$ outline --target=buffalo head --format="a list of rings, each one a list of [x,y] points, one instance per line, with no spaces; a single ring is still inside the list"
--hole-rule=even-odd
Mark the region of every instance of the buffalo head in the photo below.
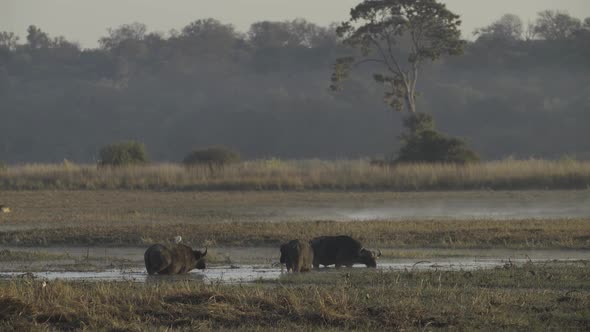
[[[381,249],[377,252],[371,251],[364,248],[361,248],[360,253],[360,257],[361,263],[365,264],[368,267],[376,268],[377,264],[376,260],[381,256]]]
[[[193,254],[196,260],[200,260],[202,258],[206,256],[207,252],[207,247],[204,248],[206,249],[202,252],[198,250],[193,250]]]

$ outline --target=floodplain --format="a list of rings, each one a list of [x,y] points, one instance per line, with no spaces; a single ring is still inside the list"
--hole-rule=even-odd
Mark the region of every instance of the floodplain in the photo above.
[[[547,191],[449,191],[427,192],[314,191],[248,191],[168,192],[136,190],[0,191],[0,201],[12,208],[9,213],[0,214],[0,329],[5,330],[170,330],[267,329],[290,330],[294,328],[330,330],[349,329],[373,330],[378,329],[400,330],[475,329],[536,330],[556,328],[581,331],[590,327],[590,190]],[[279,245],[286,240],[330,234],[349,234],[371,249],[383,250],[376,271],[359,265],[351,269],[326,268],[298,275],[288,275],[278,263]],[[143,266],[143,251],[154,242],[170,243],[179,234],[186,245],[209,248],[208,265],[205,271],[196,270],[182,276],[147,276]]]

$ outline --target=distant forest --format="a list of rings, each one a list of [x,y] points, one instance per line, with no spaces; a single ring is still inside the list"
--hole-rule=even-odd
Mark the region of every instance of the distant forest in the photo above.
[[[237,149],[244,158],[316,158],[331,159],[387,156],[397,150],[403,114],[390,110],[384,102],[382,87],[373,81],[371,68],[364,67],[346,83],[343,91],[336,93],[329,90],[331,72],[335,59],[352,52],[338,41],[334,25],[326,27],[314,25],[302,19],[284,22],[256,22],[244,33],[214,19],[203,19],[166,34],[150,32],[142,23],[133,23],[108,30],[96,49],[84,49],[62,37],[53,37],[35,26],[28,27],[26,40],[20,40],[12,32],[0,32],[0,160],[7,163],[72,161],[93,163],[101,146],[124,140],[144,142],[153,161],[180,161],[194,148],[222,145]],[[434,115],[439,130],[463,138],[486,160],[510,157],[555,159],[566,156],[590,160],[590,18],[580,20],[562,12],[546,11],[528,26],[514,15],[506,15],[490,25],[477,30],[462,56],[446,58],[424,68],[419,83],[419,110]]]

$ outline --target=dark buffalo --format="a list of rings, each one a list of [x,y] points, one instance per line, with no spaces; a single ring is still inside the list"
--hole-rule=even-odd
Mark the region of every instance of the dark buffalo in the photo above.
[[[310,271],[312,266],[314,254],[310,244],[308,241],[297,240],[293,240],[281,245],[280,250],[281,252],[280,263],[285,264],[287,268],[287,271],[299,272]]]
[[[179,274],[186,273],[196,268],[203,269],[205,268],[205,262],[203,258],[207,255],[207,248],[202,252],[191,248],[185,245],[175,244],[168,246],[160,244],[155,244],[148,248],[144,255],[145,264],[148,274],[152,275],[156,273],[161,274]]]
[[[364,264],[368,267],[376,268],[376,259],[381,256],[381,250],[377,253],[363,248],[360,242],[348,236],[323,236],[312,239],[311,243],[314,253],[313,267],[318,269],[320,265],[328,266],[333,264],[338,268],[342,266],[352,267],[355,264]]]

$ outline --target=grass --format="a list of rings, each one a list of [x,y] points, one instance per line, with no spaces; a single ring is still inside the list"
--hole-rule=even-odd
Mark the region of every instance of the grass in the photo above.
[[[332,273],[312,273],[281,278],[277,281],[254,285],[227,285],[185,281],[172,283],[93,282],[89,283],[50,281],[45,288],[40,280],[23,279],[0,282],[0,330],[115,330],[119,331],[212,330],[228,329],[233,330],[340,330],[344,329],[421,331],[428,330],[588,330],[590,326],[590,268],[587,261],[565,263],[526,264],[489,270],[465,271],[375,271],[360,269],[339,271]]]
[[[187,168],[179,164],[161,164],[112,168],[98,168],[94,165],[79,165],[66,161],[62,164],[30,164],[0,169],[0,190],[64,190],[125,189],[158,190],[310,190],[388,190],[401,191],[502,189],[506,190],[525,189],[590,189],[590,162],[570,160],[556,161],[532,160],[507,160],[468,165],[420,164],[399,165],[391,167],[373,166],[366,160],[323,161],[319,160],[285,161],[273,159],[269,160],[250,161],[213,170],[208,167],[195,167]]]
[[[344,211],[348,209],[370,210],[374,208],[402,206],[418,210],[434,204],[440,207],[452,202],[450,206],[478,204],[485,201],[492,201],[500,207],[517,201],[516,206],[564,201],[574,205],[587,203],[589,191],[462,192],[412,192],[408,193],[386,192],[172,192],[137,191],[0,191],[0,203],[12,206],[12,213],[0,214],[0,244],[14,246],[143,246],[157,242],[169,242],[177,235],[182,235],[184,242],[197,246],[275,246],[284,241],[295,238],[306,238],[329,234],[348,234],[360,239],[366,246],[374,248],[446,248],[451,249],[472,248],[550,249],[555,248],[590,249],[590,218],[550,218],[546,220],[525,219],[519,220],[453,219],[431,220],[411,219],[347,221],[329,219],[322,215],[323,211]]]
[[[447,248],[451,249],[472,248],[550,249],[590,249],[590,219],[580,219],[534,220],[516,220],[506,221],[484,220],[440,221],[392,221],[334,222],[297,222],[279,223],[257,222],[209,223],[192,226],[188,224],[177,224],[91,225],[17,230],[0,232],[0,244],[9,245],[41,246],[56,245],[79,245],[142,246],[159,242],[166,242],[178,234],[182,234],[183,242],[197,246],[276,246],[287,240],[295,238],[308,239],[319,235],[346,234],[355,237],[368,247],[409,248]]]
[[[0,251],[0,262],[4,262],[27,261],[27,262],[34,261],[39,261],[58,260],[71,258],[66,254],[56,254],[39,251],[32,252],[9,250],[5,249]]]

